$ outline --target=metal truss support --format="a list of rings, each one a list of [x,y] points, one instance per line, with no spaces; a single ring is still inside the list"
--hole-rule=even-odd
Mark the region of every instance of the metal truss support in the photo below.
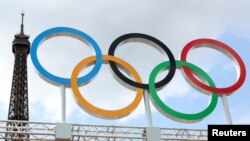
[[[146,127],[117,126],[97,125],[72,124],[67,123],[63,123],[64,125],[56,123],[35,122],[21,121],[0,121],[0,140],[2,139],[30,141],[36,141],[34,140],[45,141],[53,141],[57,140],[61,140],[65,139],[73,141],[149,141],[152,136],[150,138],[149,134],[157,135],[153,132],[156,130],[150,130]],[[167,128],[158,128],[159,134],[157,133],[160,139],[166,141],[207,141],[207,130],[189,129]],[[29,139],[17,135],[29,135]],[[5,134],[12,134],[17,136],[5,136]],[[61,133],[65,133],[64,136],[59,136],[63,134]],[[14,130],[6,130],[8,129],[16,129]],[[149,127],[152,128],[157,128],[153,127]]]

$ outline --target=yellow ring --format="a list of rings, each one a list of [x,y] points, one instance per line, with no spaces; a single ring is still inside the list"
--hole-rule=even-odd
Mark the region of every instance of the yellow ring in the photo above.
[[[143,96],[143,89],[137,88],[136,96],[132,102],[127,106],[123,108],[116,110],[107,110],[99,108],[95,106],[90,103],[84,98],[79,90],[77,81],[78,75],[82,69],[82,68],[86,66],[90,63],[95,61],[96,60],[96,56],[92,56],[83,60],[79,63],[77,64],[72,73],[71,78],[71,86],[74,95],[81,107],[83,106],[84,110],[93,114],[101,117],[110,118],[120,118],[125,116],[131,113],[139,104]],[[103,55],[103,60],[106,60],[113,61],[121,65],[126,69],[132,74],[136,81],[136,82],[141,83],[142,81],[139,75],[135,69],[129,64],[123,60],[117,57],[107,55]]]

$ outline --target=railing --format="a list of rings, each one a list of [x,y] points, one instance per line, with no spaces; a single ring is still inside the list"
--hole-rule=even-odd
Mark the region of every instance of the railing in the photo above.
[[[71,124],[70,129],[71,127],[71,140],[74,141],[132,141],[147,141],[146,127],[117,126],[97,125],[72,124]],[[56,123],[37,122],[17,121],[0,121],[0,139],[11,140],[36,141],[34,140],[47,141],[52,141],[56,140]],[[207,130],[188,129],[168,128],[160,128],[160,132],[161,140],[170,141],[203,141],[207,140]]]
[[[175,141],[179,140],[182,141],[182,140],[189,141],[202,141],[207,140],[208,133],[207,135],[207,130],[193,129],[187,129],[171,128],[161,128],[161,138],[162,140]]]

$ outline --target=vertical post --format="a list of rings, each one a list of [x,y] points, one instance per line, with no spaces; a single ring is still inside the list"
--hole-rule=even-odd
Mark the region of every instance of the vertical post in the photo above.
[[[65,96],[66,92],[66,88],[65,85],[61,85],[60,87],[61,93],[61,122],[65,122],[66,120],[66,94]]]
[[[224,110],[226,119],[229,125],[233,124],[230,112],[229,107],[227,101],[227,97],[224,93],[221,98],[222,100]]]
[[[144,90],[144,101],[145,109],[147,120],[148,127],[149,126],[153,126],[152,117],[150,105],[149,98],[149,91],[148,90]]]

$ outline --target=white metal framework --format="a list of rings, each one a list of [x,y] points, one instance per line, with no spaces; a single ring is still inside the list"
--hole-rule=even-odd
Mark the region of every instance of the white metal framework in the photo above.
[[[70,137],[72,141],[135,141],[147,141],[146,127],[141,127],[119,126],[95,125],[71,124],[71,137]],[[0,121],[0,139],[21,140],[28,140],[32,141],[33,140],[48,141],[57,140],[56,135],[56,123],[35,122],[19,121]],[[166,128],[160,128],[161,140],[172,141],[203,141],[207,140],[207,130],[188,129]],[[28,134],[29,139],[23,138],[18,134]],[[13,137],[5,136],[7,134],[13,134]],[[9,131],[6,129],[10,129],[10,128],[14,130]]]

